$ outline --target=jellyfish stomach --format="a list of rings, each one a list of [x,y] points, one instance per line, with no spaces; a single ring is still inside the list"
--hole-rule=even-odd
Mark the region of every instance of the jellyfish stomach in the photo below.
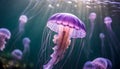
[[[67,49],[70,44],[70,40],[68,34],[69,36],[69,32],[67,31],[63,31],[62,33],[58,34],[59,35],[55,37],[57,38],[54,38],[55,43],[56,41],[56,46],[53,47],[54,52],[51,54],[51,59],[48,63],[43,66],[43,69],[52,69],[55,64],[56,64],[63,58],[65,50]]]

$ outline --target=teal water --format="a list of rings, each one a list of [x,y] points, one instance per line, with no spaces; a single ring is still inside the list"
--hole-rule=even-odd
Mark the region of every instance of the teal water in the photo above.
[[[87,55],[86,57],[86,52],[89,51],[86,43],[84,47],[82,50],[80,49],[82,48],[80,44],[81,39],[76,39],[76,43],[74,46],[73,52],[72,52],[70,57],[63,67],[63,69],[82,69],[83,65],[86,61],[95,59],[97,57],[105,57],[110,59],[111,61],[114,57],[115,62],[113,66],[114,68],[112,69],[116,69],[118,67],[120,68],[119,63],[120,65],[120,58],[118,58],[116,54],[113,56],[111,56],[110,47],[109,43],[106,38],[105,46],[107,46],[106,47],[105,51],[107,55],[105,56],[102,55],[101,50],[101,42],[98,34],[102,32],[107,33],[105,26],[104,22],[103,24],[103,19],[106,15],[107,16],[111,15],[110,11],[103,8],[99,8],[88,10],[84,5],[80,5],[79,8],[75,8],[70,5],[62,3],[60,7],[60,8],[49,9],[48,6],[49,3],[47,1],[41,0],[41,1],[38,6],[33,10],[32,11],[34,12],[29,13],[28,16],[30,17],[34,16],[32,19],[27,22],[25,28],[25,33],[22,35],[23,36],[16,41],[15,42],[17,35],[15,38],[15,36],[17,33],[19,23],[18,18],[19,20],[19,17],[29,3],[29,0],[1,0],[0,3],[0,27],[4,27],[9,29],[11,31],[12,35],[12,36],[8,43],[7,42],[6,49],[2,53],[3,57],[4,55],[6,60],[7,58],[6,64],[8,60],[9,62],[9,56],[11,51],[16,48],[23,50],[23,48],[22,41],[23,37],[28,37],[31,39],[30,50],[30,55],[28,59],[28,63],[23,61],[19,62],[21,63],[21,66],[25,66],[22,64],[28,64],[28,67],[30,67],[25,69],[35,69],[35,68],[39,69],[39,64],[37,65],[39,59],[38,58],[38,53],[40,49],[41,45],[42,35],[48,19],[52,14],[59,12],[66,12],[71,13],[77,16],[85,23],[87,31],[90,27],[89,22],[88,18],[87,20],[88,15],[91,11],[95,11],[97,14],[97,19],[95,22],[95,27],[94,31],[90,44],[92,51],[88,59]],[[119,33],[120,27],[120,16],[118,15],[114,15],[116,16],[112,16],[113,20],[112,27],[116,35],[118,40],[120,40],[120,31]],[[59,69],[59,68],[64,61],[66,60],[66,55],[64,59],[59,63],[56,65],[54,69]],[[80,60],[75,68],[78,57]],[[82,40],[87,41],[88,38],[85,38]],[[81,50],[81,55],[80,58],[79,56],[80,52]],[[70,51],[68,48],[67,53]],[[47,54],[49,58],[49,56],[51,54]],[[33,15],[38,14],[35,16]],[[54,47],[52,46],[53,47],[48,47],[50,48]],[[52,52],[52,50],[49,51]],[[108,38],[107,36],[105,37]],[[43,56],[42,58],[44,58]],[[52,37],[53,39],[53,36]]]

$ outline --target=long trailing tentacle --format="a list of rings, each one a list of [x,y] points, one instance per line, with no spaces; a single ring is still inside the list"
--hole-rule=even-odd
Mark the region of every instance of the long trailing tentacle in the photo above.
[[[52,69],[54,65],[58,63],[63,57],[66,49],[67,49],[70,44],[71,40],[70,42],[69,38],[68,34],[69,36],[69,31],[64,31],[61,33],[57,35],[59,36],[55,35],[53,40],[55,44],[58,44],[53,48],[54,52],[51,54],[51,58],[49,62],[43,66],[43,69]]]

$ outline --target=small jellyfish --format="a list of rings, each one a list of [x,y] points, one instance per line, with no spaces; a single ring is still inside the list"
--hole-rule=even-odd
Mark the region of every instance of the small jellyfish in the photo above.
[[[0,28],[0,50],[3,51],[5,47],[6,41],[7,40],[9,40],[11,36],[11,34],[9,30],[5,28]]]
[[[87,49],[88,51],[86,53],[86,57],[89,58],[90,54],[92,51],[90,44],[91,46],[90,42],[91,44],[91,39],[94,32],[94,27],[95,23],[94,23],[97,15],[96,14],[95,12],[91,12],[89,15],[88,20],[89,18],[90,24],[90,28],[88,30],[88,36],[86,37],[88,37],[87,41],[86,45],[87,43]]]
[[[89,35],[89,39],[91,39],[94,29],[94,24],[96,17],[97,16],[95,12],[91,12],[93,13],[90,13],[89,17],[90,23],[90,30]]]
[[[106,58],[99,57],[97,58],[92,61],[88,61],[84,64],[83,69],[112,69],[112,64],[110,60]]]
[[[18,49],[14,49],[11,54],[14,60],[21,60],[23,55],[22,51]]]
[[[69,46],[71,44],[71,40],[69,39],[74,38],[84,38],[86,35],[86,31],[84,23],[77,17],[75,15],[68,13],[57,13],[53,15],[49,18],[49,19],[47,23],[47,27],[52,31],[56,32],[58,34],[54,35],[54,39],[53,40],[54,44],[56,44],[53,48],[54,52],[51,54],[51,58],[48,62],[47,64],[43,65],[43,69],[52,69],[54,65],[58,63],[63,57],[66,50]]]
[[[24,27],[28,20],[27,16],[25,15],[21,15],[19,18],[19,32],[23,32],[24,31]]]
[[[95,59],[91,62],[94,64],[95,64],[96,69],[111,69],[112,68],[112,64],[110,60],[105,58],[99,57]]]
[[[22,43],[23,41],[24,48],[23,52],[24,56],[28,56],[30,51],[30,44],[31,40],[27,37],[25,37],[24,39],[23,37]]]
[[[102,49],[101,50],[103,51],[101,51],[104,56],[105,54],[105,48],[104,43],[105,37],[104,33],[100,33],[99,36],[101,40],[101,45]]]
[[[104,18],[104,23],[106,26],[106,30],[107,28],[106,32],[107,30],[108,41],[111,52],[111,56],[113,59],[114,62],[114,55],[118,55],[119,59],[120,57],[120,53],[119,55],[120,50],[119,46],[120,48],[120,42],[114,32],[111,25],[112,25],[112,18],[108,16]],[[116,60],[119,61],[120,61],[120,60]]]

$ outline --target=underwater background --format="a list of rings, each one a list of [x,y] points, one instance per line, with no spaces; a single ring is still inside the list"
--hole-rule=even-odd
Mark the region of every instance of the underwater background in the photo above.
[[[99,7],[91,9],[86,8],[84,5],[79,5],[79,7],[78,8],[74,8],[72,5],[61,3],[63,2],[59,2],[61,6],[59,8],[55,7],[55,8],[48,8],[49,2],[46,1],[48,0],[39,0],[38,6],[32,10],[33,11],[28,14],[26,14],[30,17],[34,17],[29,20],[28,21],[25,26],[25,31],[21,37],[19,39],[19,35],[17,36],[16,36],[17,34],[19,22],[19,18],[22,13],[28,5],[29,4],[29,0],[0,0],[0,28],[6,28],[10,30],[11,34],[11,39],[7,42],[5,50],[0,53],[0,61],[4,61],[4,65],[5,64],[9,63],[10,59],[10,54],[12,50],[17,49],[23,50],[22,39],[25,37],[29,37],[31,41],[30,46],[30,54],[25,63],[24,59],[23,61],[18,61],[18,67],[24,67],[20,69],[39,69],[46,60],[41,61],[41,63],[40,63],[39,59],[44,59],[44,56],[40,58],[38,57],[42,42],[41,44],[41,42],[43,35],[44,37],[43,33],[49,17],[53,14],[55,13],[62,12],[71,13],[75,15],[81,19],[84,23],[86,27],[87,31],[88,31],[90,27],[90,23],[88,17],[89,13],[92,12],[96,12],[97,16],[95,23],[95,26],[93,34],[89,44],[90,45],[90,49],[87,48],[89,48],[87,43],[86,41],[88,40],[87,35],[85,38],[81,39],[77,39],[72,52],[68,60],[64,65],[62,69],[82,69],[83,66],[86,61],[91,61],[96,58],[99,57],[104,57],[109,59],[112,61],[114,61],[113,65],[113,69],[119,69],[120,67],[120,57],[117,56],[120,54],[116,54],[116,52],[113,53],[115,54],[111,56],[111,45],[109,45],[109,39],[108,34],[110,34],[111,33],[107,33],[105,23],[104,25],[104,21],[103,21],[105,16],[109,16],[112,17],[113,22],[112,23],[112,28],[118,40],[120,41],[120,12],[118,13],[114,13],[110,11],[112,11],[111,8],[109,8],[109,6],[105,8],[101,7]],[[101,48],[101,41],[99,37],[99,35],[101,32],[105,33],[105,42],[104,47],[105,45],[105,50],[106,55],[102,55]],[[62,63],[66,60],[67,56],[66,56],[52,69],[59,69]],[[49,49],[51,50],[47,52],[51,52],[46,56],[50,58],[50,53],[52,53],[52,49]],[[86,56],[86,52],[90,52],[89,57]],[[80,44],[80,42],[84,42],[85,40],[85,45]],[[68,49],[65,54],[65,55],[72,49]],[[52,48],[55,45],[51,43],[52,47],[49,46],[49,48]],[[34,6],[34,0],[32,0]],[[78,60],[79,58],[79,62],[77,62]],[[55,2],[56,3],[51,3],[53,4],[57,3]],[[53,37],[54,36],[50,37],[53,38]],[[120,44],[115,44],[118,45]],[[109,9],[107,9],[108,7]],[[119,48],[118,50],[120,50]],[[32,8],[32,5],[31,6]],[[52,40],[51,41],[52,43]]]

